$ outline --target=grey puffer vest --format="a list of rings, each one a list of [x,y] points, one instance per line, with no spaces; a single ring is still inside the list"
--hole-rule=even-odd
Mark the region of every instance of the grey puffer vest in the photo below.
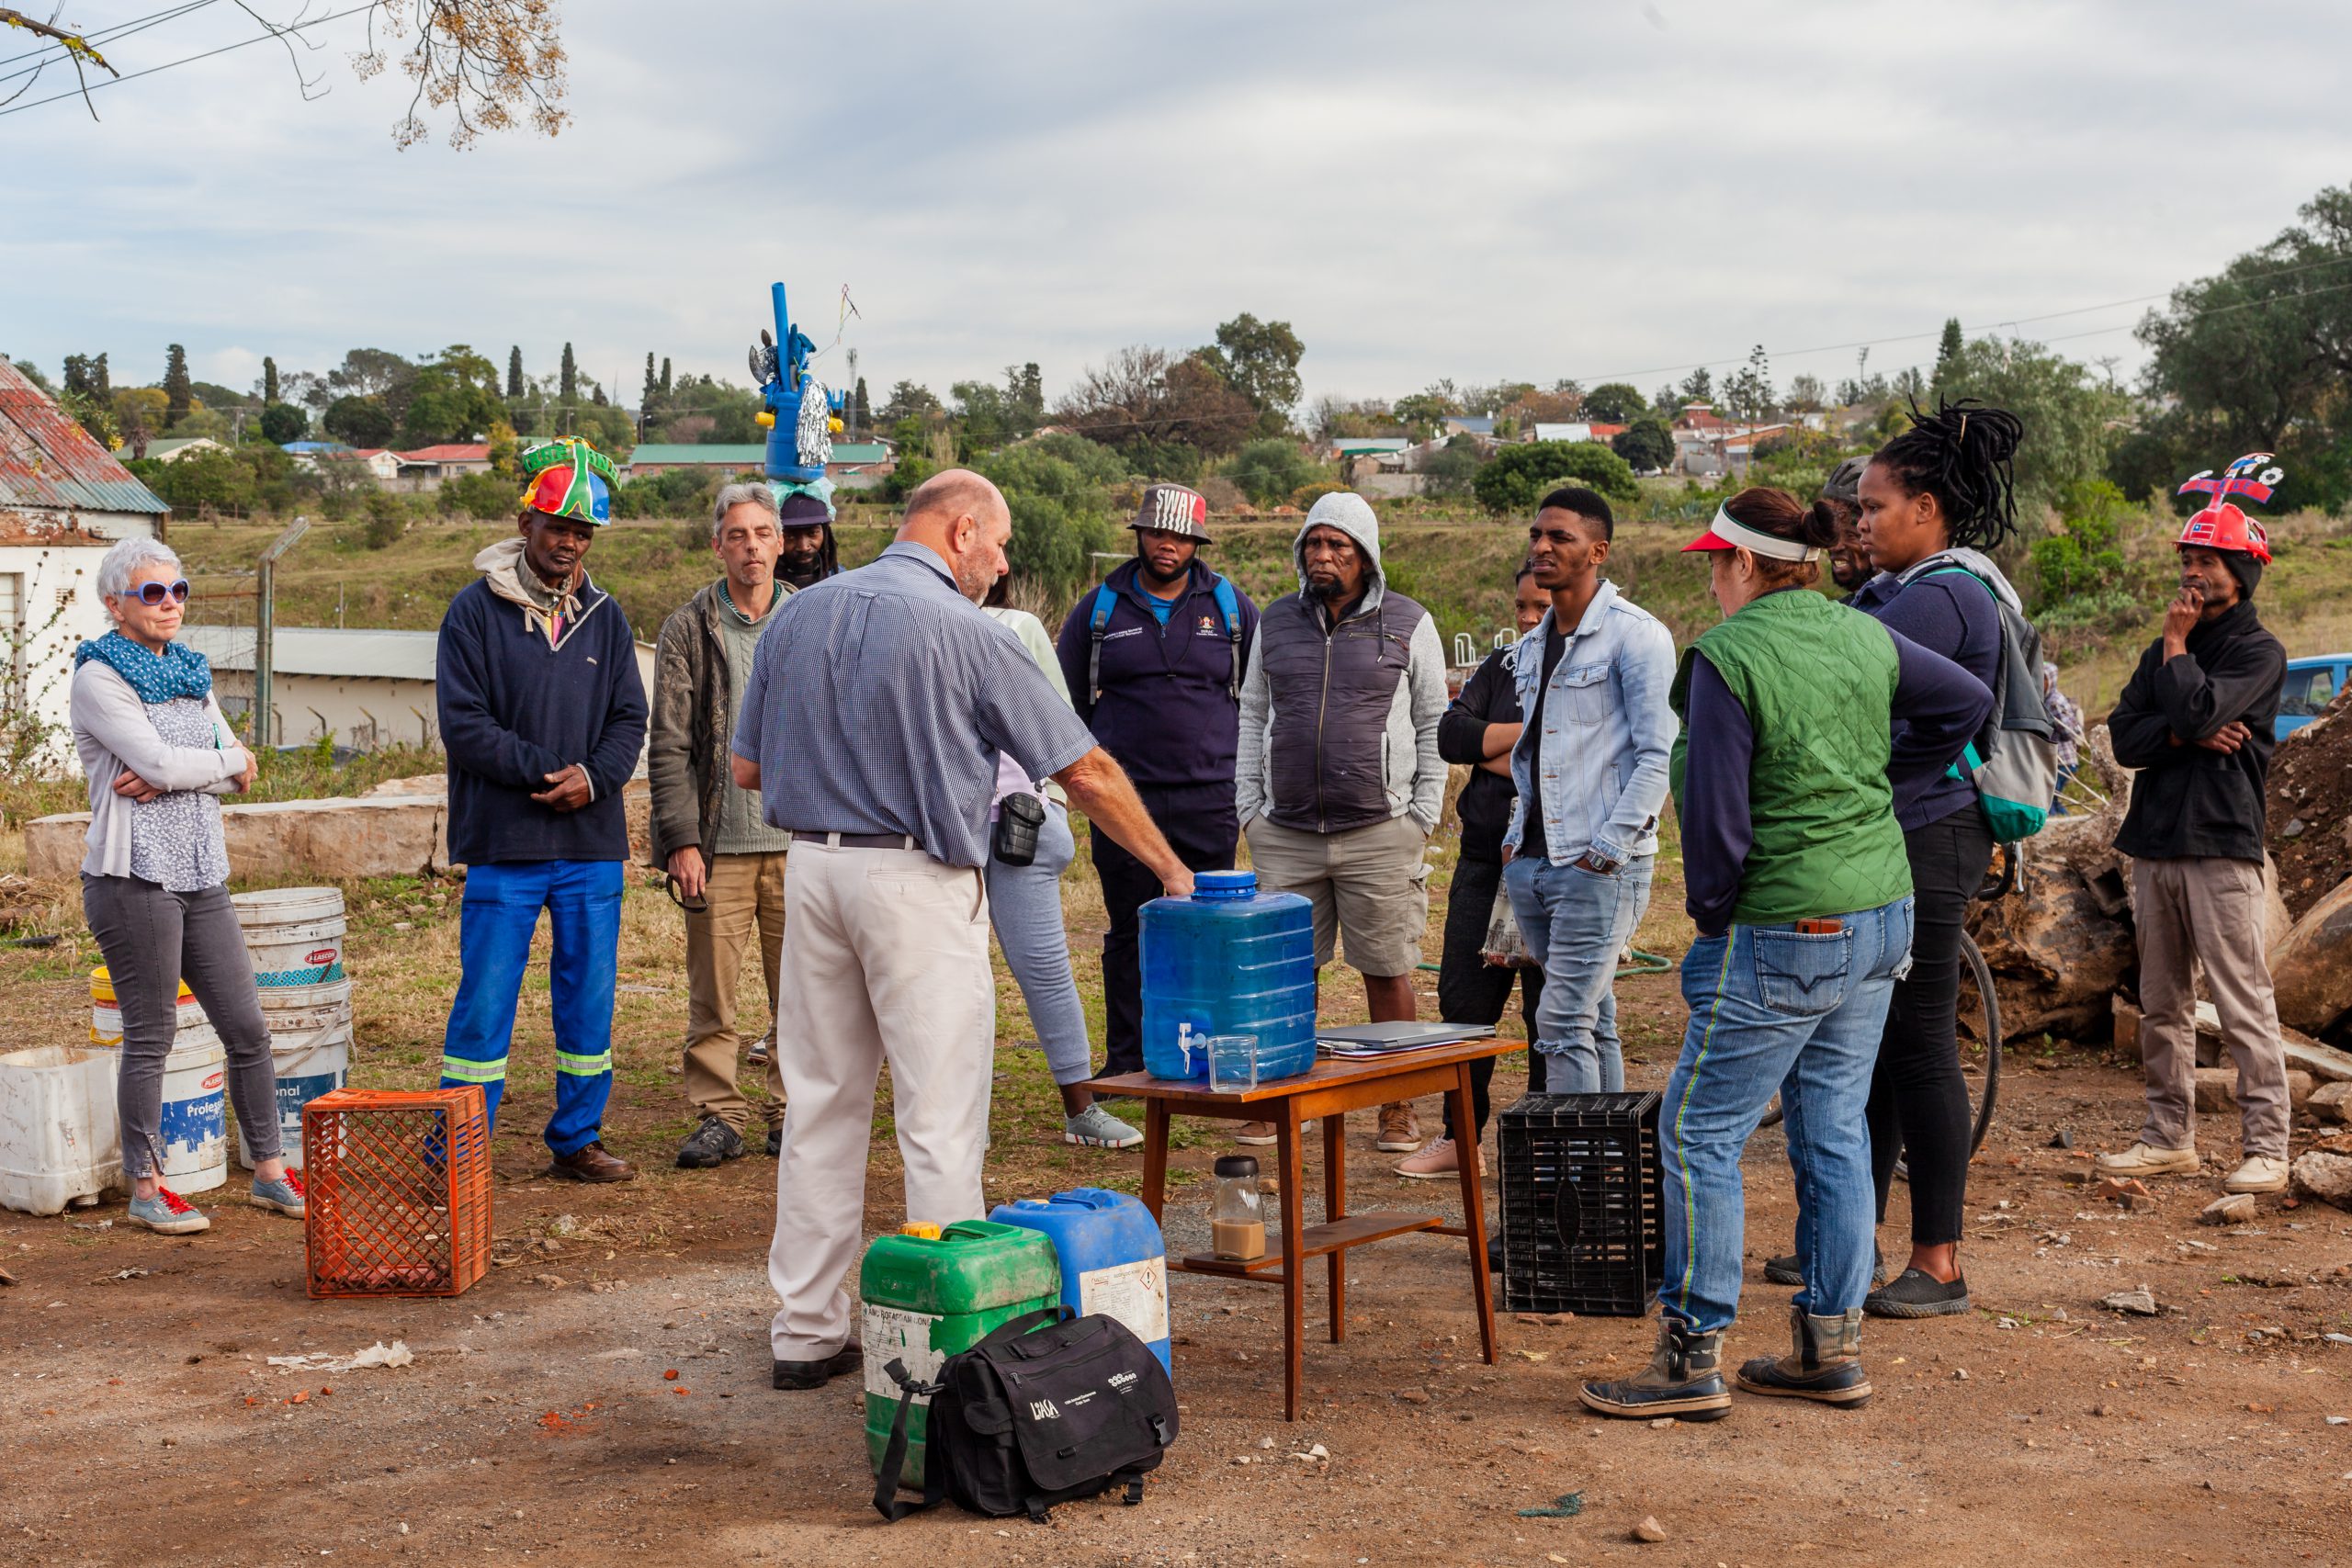
[[[1386,728],[1398,685],[1407,674],[1413,634],[1429,614],[1416,603],[1389,590],[1371,609],[1360,609],[1328,632],[1317,606],[1301,593],[1287,594],[1262,612],[1258,644],[1271,699],[1269,819],[1297,830],[1335,833],[1383,821],[1394,815],[1388,793]]]

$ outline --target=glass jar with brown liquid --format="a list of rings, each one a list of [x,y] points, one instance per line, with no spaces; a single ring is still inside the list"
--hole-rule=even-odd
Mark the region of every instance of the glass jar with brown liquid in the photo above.
[[[1265,1226],[1258,1178],[1258,1162],[1253,1156],[1235,1155],[1217,1157],[1215,1163],[1215,1184],[1211,1203],[1212,1253],[1218,1260],[1252,1261],[1265,1256]]]

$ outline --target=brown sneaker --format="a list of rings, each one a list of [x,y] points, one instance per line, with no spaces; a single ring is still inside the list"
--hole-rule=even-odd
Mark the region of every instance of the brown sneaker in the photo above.
[[[632,1166],[608,1153],[599,1141],[593,1141],[571,1155],[554,1156],[547,1173],[557,1178],[589,1183],[616,1183],[633,1179],[638,1173]]]
[[[1379,1127],[1375,1146],[1380,1151],[1410,1153],[1419,1149],[1423,1140],[1414,1108],[1409,1101],[1385,1103],[1380,1108]]]
[[[1258,1121],[1242,1123],[1234,1134],[1234,1141],[1242,1145],[1257,1147],[1272,1146],[1278,1142],[1275,1126],[1270,1122]]]

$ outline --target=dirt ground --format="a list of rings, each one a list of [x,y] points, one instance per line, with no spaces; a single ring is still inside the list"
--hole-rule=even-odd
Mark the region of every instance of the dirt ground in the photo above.
[[[2209,1117],[2205,1178],[2163,1183],[2153,1212],[2110,1210],[2078,1185],[2091,1150],[2128,1144],[2138,1119],[2135,1070],[2060,1044],[2011,1050],[1998,1120],[1975,1168],[1965,1250],[1974,1315],[1865,1330],[1877,1397],[1857,1413],[1744,1399],[1716,1425],[1599,1423],[1574,1402],[1579,1376],[1626,1371],[1645,1357],[1650,1327],[1639,1320],[1499,1321],[1500,1364],[1480,1361],[1461,1242],[1415,1235],[1354,1254],[1349,1343],[1307,1345],[1303,1418],[1280,1419],[1279,1290],[1180,1275],[1171,1280],[1182,1435],[1140,1506],[1069,1505],[1046,1528],[938,1511],[888,1528],[871,1511],[854,1379],[809,1393],[768,1388],[766,1249],[774,1168],[756,1155],[715,1172],[677,1172],[663,1158],[687,1123],[673,1086],[683,979],[661,956],[675,917],[647,889],[631,892],[612,1143],[646,1168],[629,1186],[590,1190],[538,1178],[546,1076],[518,1076],[496,1145],[498,1268],[453,1301],[307,1301],[298,1225],[241,1206],[243,1176],[201,1200],[216,1228],[192,1239],[128,1230],[118,1201],[50,1219],[0,1213],[0,1418],[13,1472],[0,1493],[0,1563],[280,1563],[311,1560],[619,1562],[961,1561],[981,1563],[1880,1563],[2344,1562],[2352,1551],[2352,1215],[2267,1199],[2255,1224],[2224,1232],[2195,1224],[2235,1147],[2234,1129]],[[446,952],[455,913],[424,886],[356,890],[353,962],[362,984],[363,1082],[428,1082],[430,987],[401,977],[401,956]],[[1141,1156],[1063,1146],[1037,1054],[1008,1042],[1001,1053],[990,1201],[1088,1184],[1135,1188]],[[1760,1258],[1787,1245],[1793,1208],[1780,1139],[1764,1132],[1748,1153],[1750,1283],[1734,1357],[1784,1345],[1786,1292],[1761,1281]],[[0,956],[0,1019],[18,1032],[73,1012],[81,950]],[[1634,1086],[1662,1086],[1682,1021],[1671,974],[1623,984]],[[1223,1145],[1211,1128],[1182,1126],[1169,1218],[1173,1247],[1204,1225],[1202,1176]],[[1446,1206],[1449,1193],[1387,1177],[1363,1116],[1351,1142],[1353,1202]],[[411,1368],[328,1373],[271,1368],[270,1356],[350,1352],[397,1338],[417,1355]],[[901,1218],[886,1111],[869,1180],[869,1230]],[[1678,951],[1677,889],[1663,868],[1645,944]],[[2101,1296],[2145,1283],[2162,1307],[2154,1318],[2103,1311]],[[516,1066],[547,1053],[543,1021],[518,1035]],[[1576,1517],[1520,1515],[1579,1493]],[[1496,1098],[1507,1106],[1523,1080],[1507,1057]],[[1319,1319],[1320,1272],[1308,1280],[1307,1323]],[[1666,1540],[1632,1539],[1651,1516]]]

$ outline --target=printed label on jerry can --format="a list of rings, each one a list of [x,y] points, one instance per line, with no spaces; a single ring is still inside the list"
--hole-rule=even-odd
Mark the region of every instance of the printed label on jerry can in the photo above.
[[[933,1380],[945,1357],[931,1348],[931,1328],[935,1320],[931,1314],[866,1303],[862,1309],[861,1338],[865,1393],[896,1402],[902,1392],[885,1369],[893,1359],[900,1362],[911,1380],[927,1382]],[[914,1404],[927,1406],[928,1395],[916,1394]]]
[[[1116,1319],[1147,1344],[1170,1337],[1167,1271],[1164,1258],[1156,1257],[1080,1274],[1080,1311],[1082,1315],[1103,1314]]]

